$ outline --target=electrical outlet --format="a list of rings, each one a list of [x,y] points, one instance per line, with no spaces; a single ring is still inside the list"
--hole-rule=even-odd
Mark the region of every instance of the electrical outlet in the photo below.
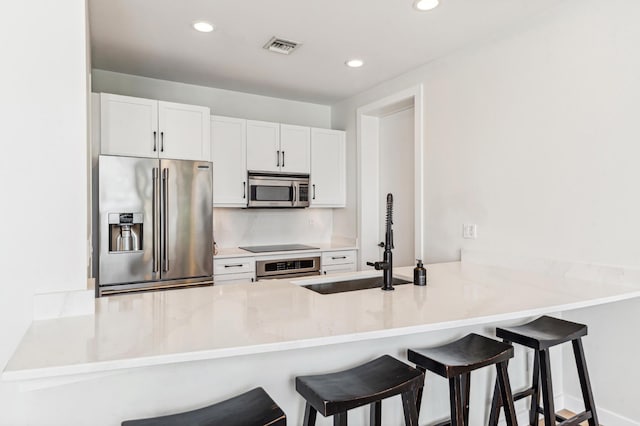
[[[477,225],[475,224],[464,224],[463,227],[463,238],[468,239],[476,239],[477,237]]]

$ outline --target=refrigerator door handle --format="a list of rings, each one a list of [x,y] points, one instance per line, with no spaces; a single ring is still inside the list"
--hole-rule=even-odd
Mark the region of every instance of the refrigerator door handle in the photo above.
[[[160,266],[160,200],[160,189],[159,168],[153,168],[153,198],[152,202],[153,214],[152,212],[153,220],[152,229],[153,233],[153,273],[159,272]]]
[[[163,220],[163,242],[162,246],[163,254],[163,271],[168,273],[169,269],[169,252],[168,248],[169,242],[169,235],[168,237],[169,229],[168,205],[169,203],[169,168],[164,168],[162,173],[163,187]]]

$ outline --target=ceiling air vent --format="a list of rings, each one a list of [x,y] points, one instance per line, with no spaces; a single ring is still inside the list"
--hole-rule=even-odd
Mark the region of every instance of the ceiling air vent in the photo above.
[[[287,55],[291,53],[301,45],[300,43],[275,37],[272,37],[263,47],[263,48],[273,52]]]

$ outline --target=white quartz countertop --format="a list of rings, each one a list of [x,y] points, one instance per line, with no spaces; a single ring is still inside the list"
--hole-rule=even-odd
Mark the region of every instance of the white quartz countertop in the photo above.
[[[214,255],[214,259],[218,259],[242,257],[258,257],[278,255],[294,256],[298,254],[316,253],[320,252],[350,250],[357,250],[357,247],[352,244],[332,243],[325,243],[315,244],[311,243],[306,245],[316,248],[307,250],[301,250],[279,251],[255,253],[244,250],[237,247],[219,248],[218,254]]]
[[[280,280],[108,297],[96,300],[96,315],[37,321],[32,323],[3,372],[2,380],[30,380],[165,364],[286,350],[485,324],[613,302],[640,296],[640,286],[632,284],[606,283],[552,277],[543,274],[490,266],[454,262],[428,265],[428,286],[400,285],[392,293],[374,289],[328,295],[321,295],[294,284],[304,281],[296,278],[293,282]],[[398,268],[395,276],[409,278],[413,268]],[[371,272],[358,272],[346,276],[371,276]],[[329,281],[327,277],[303,280],[309,282]]]

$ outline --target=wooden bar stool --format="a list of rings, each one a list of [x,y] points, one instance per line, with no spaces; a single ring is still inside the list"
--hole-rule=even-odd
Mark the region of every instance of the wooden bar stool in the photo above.
[[[170,415],[152,418],[124,421],[121,426],[286,426],[286,416],[280,408],[261,387],[252,390],[227,400],[196,410]]]
[[[514,350],[511,345],[472,333],[458,340],[438,347],[408,350],[408,359],[417,365],[418,369],[424,372],[428,370],[449,380],[451,416],[451,420],[438,424],[442,425],[464,426],[469,424],[470,373],[474,370],[491,365],[496,365],[500,393],[503,401],[508,401],[504,406],[507,425],[512,426],[517,424],[507,369],[507,361],[513,357]],[[417,405],[419,411],[422,398],[423,389],[418,390]]]
[[[347,411],[370,403],[370,426],[381,426],[381,400],[400,394],[402,398],[406,426],[417,426],[416,392],[423,382],[423,374],[412,367],[390,356],[385,355],[367,363],[345,371],[321,375],[301,376],[296,378],[296,389],[306,400],[304,419],[304,426],[311,426],[315,425],[317,411],[325,417],[333,416],[334,426],[347,426]]]
[[[535,350],[533,371],[532,386],[514,395],[514,401],[530,396],[532,397],[529,413],[529,424],[537,426],[538,414],[543,413],[545,426],[555,425],[557,420],[566,424],[576,425],[588,419],[589,426],[598,426],[598,420],[592,392],[585,358],[581,338],[587,334],[587,325],[572,322],[547,316],[543,316],[533,321],[520,326],[496,329],[496,335],[506,342],[517,343]],[[555,413],[550,365],[549,348],[570,341],[572,344],[585,407],[585,411],[569,419],[560,416]],[[502,403],[500,396],[494,392],[489,425],[496,426],[499,418],[499,408]],[[539,390],[540,381],[542,386],[542,398],[544,410],[539,407],[540,394]]]

